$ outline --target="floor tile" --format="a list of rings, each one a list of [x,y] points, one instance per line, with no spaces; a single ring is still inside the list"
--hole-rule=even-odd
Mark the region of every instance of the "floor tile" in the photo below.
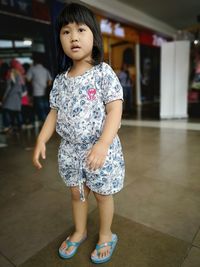
[[[200,229],[195,237],[194,242],[193,240],[193,245],[199,247],[200,249]]]
[[[166,235],[152,229],[131,221],[132,220],[127,219],[116,214],[114,218],[113,231],[117,233],[119,237],[119,241],[111,261],[100,266],[111,266],[116,267],[120,266],[129,267],[172,267],[180,267],[180,264],[187,252],[188,247],[188,243],[170,236]],[[60,244],[66,236],[67,232],[55,240],[19,267],[58,267],[56,266],[62,267],[66,266],[75,267],[79,266],[84,267],[97,266],[90,262],[90,254],[94,247],[97,240],[98,224],[98,215],[96,210],[89,215],[89,233],[88,238],[79,249],[78,253],[71,260],[63,260],[58,257],[57,250]],[[71,229],[69,229],[68,234],[70,233]]]
[[[144,267],[179,267],[188,253],[187,248],[194,246],[185,263],[195,262],[199,255],[197,250],[200,246],[199,224],[200,218],[200,182],[199,178],[200,168],[199,160],[200,150],[199,142],[200,132],[177,129],[122,126],[119,133],[124,152],[126,167],[125,188],[115,196],[115,209],[116,215],[114,221],[113,229],[119,234],[120,240],[112,262],[105,266]],[[62,261],[57,256],[57,249],[61,241],[71,232],[72,220],[71,214],[70,193],[59,176],[57,162],[57,152],[59,144],[59,138],[56,134],[47,145],[47,159],[43,162],[44,168],[38,172],[32,165],[32,154],[36,136],[33,131],[25,131],[21,134],[6,136],[8,147],[0,149],[0,210],[1,214],[0,227],[0,256],[0,267],[3,260],[9,260],[2,266],[12,263],[16,266],[24,262],[28,266],[46,266],[50,267],[63,266],[81,266],[93,266],[89,260],[89,255],[95,245],[98,230],[97,213],[91,214],[89,218],[89,236],[84,246],[80,248],[80,253],[71,261]],[[90,196],[90,212],[96,208],[95,198]],[[10,250],[11,246],[16,249]]]
[[[174,151],[174,153],[165,157],[165,160],[160,160],[160,164],[155,164],[153,165],[143,172],[144,176],[151,178],[159,179],[160,180],[173,182],[195,190],[199,189],[200,191],[199,174],[199,167],[198,156],[200,153],[195,152],[191,153],[188,153],[188,151],[183,151],[183,149],[180,149],[180,151]]]
[[[157,230],[190,242],[193,240],[194,236],[199,228],[200,214],[199,212],[200,208],[200,195],[198,191],[196,192],[172,183],[141,177],[131,184],[123,189],[115,198],[115,209],[117,213],[128,218]]]
[[[16,265],[13,264],[7,259],[2,255],[0,253],[0,266],[3,267],[13,267]]]
[[[195,247],[192,247],[192,248],[189,253],[183,264],[182,263],[181,267],[199,267],[200,265],[200,249]]]
[[[12,197],[13,204],[8,203],[1,207],[0,234],[1,237],[0,242],[0,251],[15,264],[19,264],[34,254],[43,247],[45,246],[72,224],[71,207],[70,194],[66,188],[66,193],[45,189],[47,188],[42,188],[42,189],[29,195],[18,196]],[[90,205],[90,211],[96,207],[94,200]],[[16,249],[9,249],[13,247]]]

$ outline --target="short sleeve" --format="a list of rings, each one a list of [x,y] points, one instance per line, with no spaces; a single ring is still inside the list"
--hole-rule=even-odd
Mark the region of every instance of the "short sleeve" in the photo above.
[[[53,83],[52,89],[51,89],[49,98],[50,108],[57,109],[57,110],[59,109],[59,105],[60,93],[58,79],[59,81],[59,75],[57,75]]]
[[[103,77],[102,88],[103,100],[105,104],[106,104],[115,100],[123,100],[123,90],[119,80],[117,76],[113,70],[108,64],[104,63],[102,65],[102,73]]]

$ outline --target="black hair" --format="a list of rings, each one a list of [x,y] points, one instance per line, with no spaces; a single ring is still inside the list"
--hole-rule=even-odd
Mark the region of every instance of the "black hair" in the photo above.
[[[59,15],[57,19],[56,27],[57,33],[57,51],[58,69],[59,73],[64,71],[71,66],[72,66],[72,60],[66,55],[65,54],[62,48],[60,40],[60,31],[62,27],[70,23],[74,22],[78,24],[82,24],[81,23],[85,24],[89,27],[93,34],[94,41],[93,46],[92,56],[92,60],[91,64],[93,65],[97,65],[98,64],[102,61],[103,57],[103,45],[101,33],[99,25],[92,11],[86,7],[82,5],[75,3],[71,3],[66,5]]]

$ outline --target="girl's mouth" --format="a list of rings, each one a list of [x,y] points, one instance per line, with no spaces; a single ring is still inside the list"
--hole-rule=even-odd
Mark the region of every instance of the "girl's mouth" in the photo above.
[[[71,50],[75,52],[80,50],[80,46],[73,46],[72,45]]]

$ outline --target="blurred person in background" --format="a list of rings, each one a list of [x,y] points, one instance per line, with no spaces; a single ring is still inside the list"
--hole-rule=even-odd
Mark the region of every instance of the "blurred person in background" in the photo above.
[[[28,71],[27,70],[26,78],[32,85],[33,103],[36,115],[38,120],[43,123],[44,122],[49,111],[49,105],[48,101],[46,97],[46,88],[50,86],[52,83],[52,78],[50,73],[49,70],[44,67],[42,63],[41,56],[42,55],[37,54],[33,55],[34,65],[30,67]]]
[[[125,63],[123,63],[121,69],[121,70],[118,75],[118,77],[122,86],[123,90],[124,103],[123,104],[123,111],[128,114],[131,110],[132,94],[132,90],[133,84],[128,67],[129,66]]]
[[[8,63],[3,61],[4,60],[0,60],[0,111],[2,116],[2,109],[1,105],[4,93],[5,93],[6,87],[6,79],[7,73],[10,68]],[[3,126],[2,117],[1,115],[1,120],[0,125],[1,123],[1,129]],[[6,120],[6,118],[4,115],[4,120]],[[8,124],[8,123],[9,122],[5,123]],[[8,118],[7,119],[8,121]]]
[[[6,62],[1,61],[0,64],[0,101],[1,101],[5,92],[6,86],[6,77],[7,73],[10,68],[8,63]]]
[[[25,84],[23,74],[24,76],[24,69],[20,62],[15,59],[13,59],[10,63],[10,69],[8,72],[6,76],[6,89],[2,99],[3,119],[3,123],[4,127],[3,132],[7,132],[10,130],[20,130],[21,126],[21,102],[23,90]]]
[[[25,85],[24,90],[22,96],[22,103],[21,101],[22,107],[22,129],[30,129],[34,127],[34,113],[32,97],[32,88],[30,83],[28,83],[25,79]],[[29,68],[30,68],[30,64],[26,63],[24,63],[23,66],[26,74]]]

